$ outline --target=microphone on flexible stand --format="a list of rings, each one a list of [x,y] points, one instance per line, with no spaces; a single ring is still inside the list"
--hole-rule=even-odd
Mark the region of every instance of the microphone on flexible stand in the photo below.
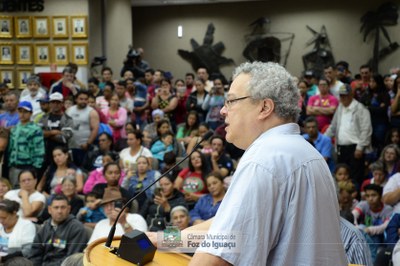
[[[120,211],[117,216],[115,221],[111,228],[105,244],[106,247],[111,248],[111,244],[115,234],[116,226],[121,215],[128,205],[141,195],[156,183],[163,177],[165,176],[181,164],[188,158],[190,157],[195,150],[199,147],[202,142],[207,140],[213,135],[213,131],[207,131],[204,135],[200,141],[194,146],[191,152],[169,169],[153,182],[133,197],[124,205],[122,207]],[[146,248],[150,248],[149,244],[154,247],[154,251],[150,260],[147,260],[150,258],[146,258],[146,261],[139,261],[139,260],[143,259],[143,256],[139,259],[132,258],[132,249],[130,249],[130,252],[122,252],[125,254],[121,254],[121,252],[118,252],[118,249],[114,248],[110,251],[113,253],[117,253],[121,258],[125,259],[134,263],[140,263],[141,266],[143,262],[145,263],[152,260],[154,256],[155,248],[147,238],[148,242],[149,243],[143,244],[143,237],[148,238],[143,232],[141,236],[137,235],[142,232],[138,230],[134,230],[135,237],[141,237],[141,240],[137,241],[141,247],[146,246]],[[123,242],[124,236],[122,237],[119,249],[121,249]],[[128,257],[125,258],[122,256],[126,254]]]

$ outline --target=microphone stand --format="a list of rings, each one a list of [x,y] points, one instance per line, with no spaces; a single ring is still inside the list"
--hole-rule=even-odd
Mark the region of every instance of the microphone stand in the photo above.
[[[120,211],[117,216],[115,221],[111,228],[105,244],[106,247],[111,248],[111,244],[114,236],[115,234],[116,226],[120,217],[127,206],[141,195],[156,183],[163,177],[173,170],[188,158],[192,155],[192,154],[199,146],[203,141],[207,140],[213,135],[213,131],[208,131],[204,136],[193,148],[191,152],[169,169],[165,172],[153,182],[133,197],[124,205],[122,207]],[[114,248],[110,251],[113,253],[117,252],[116,248]]]

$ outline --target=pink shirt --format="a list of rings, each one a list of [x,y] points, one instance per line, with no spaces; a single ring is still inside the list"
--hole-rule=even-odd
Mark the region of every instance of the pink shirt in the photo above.
[[[325,107],[337,107],[339,103],[337,99],[333,95],[329,94],[324,96],[320,95],[315,95],[310,97],[307,104],[308,106]],[[325,126],[329,125],[333,116],[334,115],[316,115],[315,117],[318,122],[318,129],[321,131]]]
[[[126,136],[124,128],[124,126],[127,121],[127,112],[125,108],[120,107],[116,113],[112,114],[109,112],[109,108],[106,108],[101,110],[104,115],[106,118],[107,123],[112,120],[116,123],[116,126],[114,127],[110,125],[111,130],[112,132],[114,144],[115,143],[122,137]]]

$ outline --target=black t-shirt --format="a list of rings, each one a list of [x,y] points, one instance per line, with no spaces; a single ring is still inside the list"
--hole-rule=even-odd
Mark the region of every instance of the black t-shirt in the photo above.
[[[220,168],[226,168],[228,171],[228,175],[230,175],[232,173],[233,169],[233,163],[231,159],[224,153],[219,157],[219,159],[217,161],[219,169]],[[211,158],[211,156],[209,156],[209,164],[212,165]]]

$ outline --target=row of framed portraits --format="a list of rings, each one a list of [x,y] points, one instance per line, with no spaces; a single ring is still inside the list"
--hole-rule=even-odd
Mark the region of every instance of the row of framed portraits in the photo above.
[[[43,16],[15,16],[17,17],[9,16],[0,16],[0,38],[13,38],[14,36],[17,38],[49,38],[51,37],[55,39],[60,38],[69,38],[70,36],[73,38],[88,38],[88,27],[87,16],[55,16],[51,17]]]
[[[26,88],[26,84],[28,79],[32,74],[33,72],[33,68],[20,68],[15,71],[14,69],[0,69],[0,83],[4,83],[7,84],[8,88],[12,89],[17,88],[22,89]]]
[[[63,65],[68,64],[69,61],[81,65],[88,65],[88,44],[86,43],[37,43],[33,44],[29,43],[19,43],[15,44],[9,43],[0,43],[0,65],[11,65],[15,64],[22,65],[49,65],[53,63],[59,65]]]

